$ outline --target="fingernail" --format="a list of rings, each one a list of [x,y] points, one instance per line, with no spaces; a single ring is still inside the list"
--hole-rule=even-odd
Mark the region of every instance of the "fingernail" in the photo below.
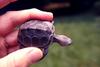
[[[49,12],[45,12],[44,10],[44,13],[46,13],[51,16],[53,16],[53,13]]]
[[[44,15],[45,18],[49,18],[49,21],[52,21],[53,19],[53,13],[49,12],[44,12],[43,11]]]

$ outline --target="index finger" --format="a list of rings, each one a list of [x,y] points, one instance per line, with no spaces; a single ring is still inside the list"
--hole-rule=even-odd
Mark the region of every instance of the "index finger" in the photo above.
[[[53,19],[53,14],[49,12],[47,12],[41,11],[37,9],[29,9],[27,10],[13,11],[9,12],[4,15],[0,17],[0,26],[1,24],[0,29],[0,35],[4,36],[12,31],[13,31],[13,30],[16,26],[21,24],[28,20],[33,19],[45,20],[50,21]]]

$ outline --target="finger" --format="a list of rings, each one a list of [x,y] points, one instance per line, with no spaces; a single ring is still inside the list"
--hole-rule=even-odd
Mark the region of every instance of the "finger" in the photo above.
[[[0,17],[0,26],[1,24],[0,29],[0,35],[4,36],[13,30],[16,26],[21,24],[28,20],[33,19],[45,20],[50,21],[54,18],[53,17],[52,13],[48,12],[44,12],[36,9],[28,9],[28,10],[14,11],[9,12],[4,15]]]
[[[18,46],[12,46],[14,47],[9,47],[7,50],[7,54],[11,53],[21,48]]]
[[[5,66],[10,67],[27,67],[31,64],[37,62],[43,55],[41,50],[37,48],[33,47],[29,47],[27,48],[21,49],[14,52],[5,57],[0,60],[0,67],[7,67]]]
[[[16,31],[14,31],[5,37],[5,42],[7,43],[6,47],[8,48],[18,46],[19,45],[17,41],[18,31],[17,29]]]
[[[7,51],[5,46],[5,42],[3,37],[0,37],[0,58],[1,58],[6,55],[7,55]]]
[[[7,54],[8,54],[19,49],[19,45],[17,41],[18,30],[15,31],[11,33],[7,36],[6,35],[5,39],[6,45],[5,43],[7,50]]]
[[[16,0],[0,0],[0,9],[4,7],[12,2],[18,1]]]

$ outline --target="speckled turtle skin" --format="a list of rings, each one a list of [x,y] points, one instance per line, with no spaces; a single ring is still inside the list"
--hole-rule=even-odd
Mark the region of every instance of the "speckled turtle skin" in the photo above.
[[[71,42],[71,39],[64,35],[57,35],[53,32],[55,32],[55,28],[53,24],[55,22],[51,21],[53,22],[48,21],[36,20],[32,20],[28,21],[23,24],[19,27],[18,40],[19,45],[20,43],[20,48],[29,47],[33,47],[31,46],[36,47],[37,47],[41,49],[43,52],[43,56],[44,54],[43,58],[47,55],[49,46],[50,45],[54,42],[58,43],[62,46],[65,46],[71,44],[72,40]]]

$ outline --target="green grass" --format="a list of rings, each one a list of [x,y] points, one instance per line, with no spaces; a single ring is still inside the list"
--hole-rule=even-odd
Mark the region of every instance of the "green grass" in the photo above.
[[[78,20],[80,19],[74,19],[66,18],[68,19],[64,18],[66,19],[55,20],[56,33],[59,34],[64,34],[70,37],[73,41],[72,45],[71,45],[67,47],[61,47],[57,44],[53,44],[49,49],[49,52],[47,56],[41,61],[31,66],[32,67],[100,67],[100,26],[99,22],[100,20],[96,19],[88,19],[90,20],[86,19],[87,20],[82,19]]]

